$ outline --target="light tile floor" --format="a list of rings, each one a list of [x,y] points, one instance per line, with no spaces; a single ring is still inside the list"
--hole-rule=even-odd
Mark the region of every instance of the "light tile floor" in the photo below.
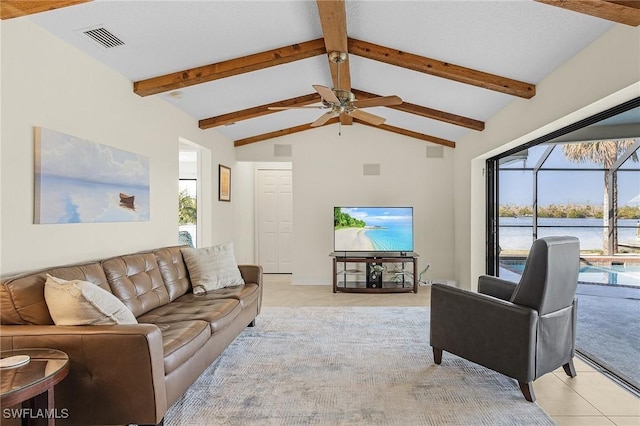
[[[640,426],[640,399],[635,396],[583,361],[576,359],[575,364],[578,375],[573,379],[568,377],[561,368],[534,381],[534,391],[537,398],[536,403],[546,411],[559,426],[603,426],[608,425],[631,426]],[[333,293],[331,286],[291,285],[291,275],[279,274],[265,274],[264,279],[263,306],[430,306],[430,287],[420,287],[418,293],[373,294]]]

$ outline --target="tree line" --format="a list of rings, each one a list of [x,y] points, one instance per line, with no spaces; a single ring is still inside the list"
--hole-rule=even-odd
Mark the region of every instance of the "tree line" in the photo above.
[[[577,204],[559,205],[553,204],[551,205],[538,207],[538,217],[545,218],[594,218],[603,219],[603,209],[602,205],[581,205]],[[499,217],[507,217],[533,216],[533,206],[501,205],[499,209]],[[618,207],[618,213],[617,215],[619,219],[640,219],[640,207],[626,206]]]
[[[334,228],[349,228],[353,227],[362,228],[366,226],[366,223],[363,221],[355,218],[351,216],[347,213],[342,212],[340,207],[334,207]]]

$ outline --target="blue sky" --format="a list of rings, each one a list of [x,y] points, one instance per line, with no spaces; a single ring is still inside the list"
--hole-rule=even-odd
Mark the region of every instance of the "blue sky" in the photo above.
[[[544,164],[538,175],[538,183],[539,205],[544,206],[552,204],[569,204],[567,203],[602,205],[604,196],[604,171],[584,169],[602,169],[600,165],[588,162],[580,164],[567,160],[564,156],[562,149],[556,147]],[[526,157],[502,165],[499,179],[500,185],[500,203],[514,205],[531,205],[533,196],[533,170],[514,170],[518,168],[533,168],[549,145],[539,145],[529,149]],[[640,162],[635,162],[631,157],[621,168],[618,174],[618,200],[619,206],[628,205],[640,205],[637,200],[631,201],[640,194]],[[566,168],[566,171],[544,170],[548,168]]]
[[[603,203],[604,192],[603,191],[604,181],[603,172],[583,171],[570,171],[566,172],[554,171],[548,171],[539,173],[539,205],[560,204],[574,203],[599,205]],[[532,180],[533,172],[512,170],[507,172],[502,172],[500,176],[500,204],[530,205],[532,201],[533,185]],[[640,172],[628,172],[619,172],[618,183],[618,200],[620,206],[627,205],[639,205],[630,201],[640,193]]]

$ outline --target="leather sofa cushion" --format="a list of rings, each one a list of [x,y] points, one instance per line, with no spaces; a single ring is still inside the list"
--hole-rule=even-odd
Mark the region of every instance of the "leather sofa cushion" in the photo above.
[[[67,280],[79,280],[88,281],[106,290],[111,292],[107,279],[100,264],[93,262],[90,263],[51,268],[36,272],[27,273],[4,279],[0,284],[0,320],[2,324],[11,325],[50,325],[54,324],[49,312],[44,296],[44,285],[46,281],[46,274]]]
[[[200,320],[205,321],[210,324],[211,334],[214,334],[227,327],[241,313],[241,307],[238,299],[212,299],[204,297],[190,297],[183,300],[186,295],[166,305],[157,308],[137,318],[140,323],[150,323],[155,325],[179,322],[179,321]]]
[[[190,291],[191,285],[187,269],[180,249],[187,246],[175,246],[162,248],[154,251],[157,260],[161,275],[164,281],[169,294],[170,302]]]
[[[192,293],[185,294],[181,299],[182,301],[197,300],[204,297],[210,300],[225,299],[238,299],[243,309],[257,300],[260,294],[258,285],[253,283],[248,283],[244,285],[224,288],[208,292],[203,295],[195,295]]]
[[[119,256],[101,262],[112,291],[133,313],[137,317],[153,309],[168,303],[170,299],[168,291],[164,284],[155,255],[149,252]]]
[[[205,321],[197,320],[191,321],[178,321],[169,323],[157,324],[162,334],[165,375],[167,375],[181,365],[189,360],[198,350],[204,346],[209,339],[211,335],[209,324]]]

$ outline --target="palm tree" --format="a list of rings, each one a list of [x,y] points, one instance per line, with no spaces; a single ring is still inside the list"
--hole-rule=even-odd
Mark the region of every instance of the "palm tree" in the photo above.
[[[609,207],[609,180],[610,176],[609,171],[620,155],[626,151],[634,142],[634,140],[608,140],[604,141],[584,142],[563,145],[563,151],[566,158],[571,161],[579,163],[583,163],[590,162],[601,165],[605,169],[604,180],[604,198],[603,207],[604,235],[603,242],[604,254],[614,254],[617,250],[618,243],[617,222],[617,173],[610,174],[613,179],[612,186],[613,190],[612,199],[612,205]],[[613,229],[609,229],[609,209],[612,210],[614,220]],[[613,253],[609,253],[609,235],[611,235],[613,246]],[[638,161],[637,153],[632,154],[633,161]]]

